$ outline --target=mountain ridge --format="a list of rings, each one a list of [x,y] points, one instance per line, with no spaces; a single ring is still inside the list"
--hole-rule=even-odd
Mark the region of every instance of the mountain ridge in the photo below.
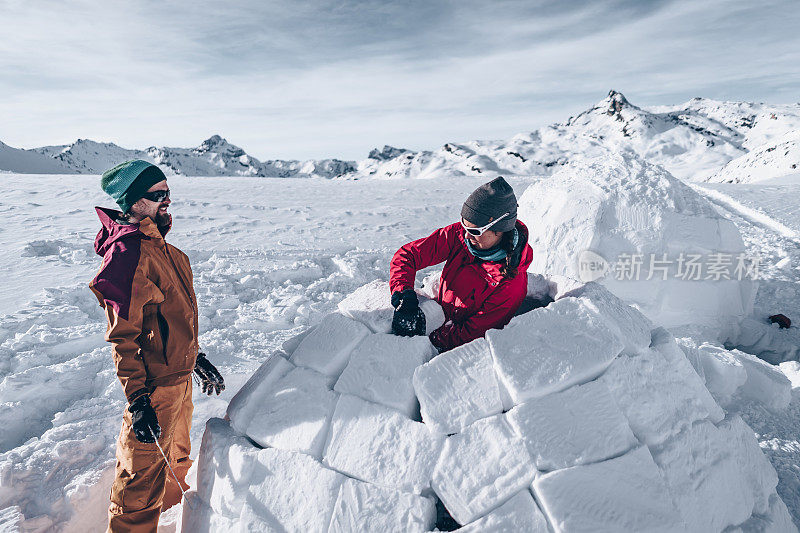
[[[140,158],[156,163],[169,175],[352,178],[394,179],[399,178],[429,178],[441,176],[484,176],[509,175],[548,176],[571,162],[612,152],[632,152],[653,163],[661,165],[677,177],[689,181],[748,181],[740,172],[732,179],[726,175],[726,164],[752,154],[768,153],[768,144],[800,129],[800,104],[774,105],[746,102],[725,102],[697,97],[678,105],[642,107],[633,104],[620,91],[612,90],[593,106],[561,123],[556,123],[503,140],[476,140],[460,143],[448,142],[436,149],[416,151],[386,145],[372,150],[364,160],[352,161],[335,159],[307,160],[259,160],[219,135],[213,135],[194,148],[160,147],[152,146],[143,150],[123,148],[115,144],[82,139],[70,144],[18,150],[0,142],[0,171],[24,173],[99,173],[125,159]],[[780,167],[798,163],[790,161]]]

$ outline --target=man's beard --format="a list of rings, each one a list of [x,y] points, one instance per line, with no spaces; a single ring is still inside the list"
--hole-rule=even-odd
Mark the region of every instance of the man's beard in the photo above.
[[[167,212],[163,213],[157,210],[154,221],[157,225],[160,232],[163,236],[171,227],[172,219],[171,214]]]

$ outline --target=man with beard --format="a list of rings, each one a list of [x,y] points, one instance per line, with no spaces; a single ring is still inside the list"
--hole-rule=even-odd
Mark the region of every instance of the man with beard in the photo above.
[[[117,203],[122,211],[96,207],[102,226],[95,242],[95,251],[104,259],[100,270],[89,285],[104,309],[108,323],[106,338],[111,344],[116,371],[128,403],[116,447],[116,475],[111,489],[108,531],[156,531],[160,513],[181,500],[181,490],[188,488],[184,479],[191,462],[189,433],[193,408],[191,378],[193,370],[208,395],[224,390],[224,382],[218,371],[198,349],[198,312],[189,257],[164,240],[173,220],[168,211],[171,202],[166,177],[157,166],[142,160],[125,161],[105,172],[100,185]],[[169,459],[169,466],[164,460],[159,445]]]

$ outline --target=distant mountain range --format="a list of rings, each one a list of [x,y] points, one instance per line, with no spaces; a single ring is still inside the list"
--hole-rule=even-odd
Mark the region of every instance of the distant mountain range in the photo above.
[[[433,151],[413,151],[389,146],[371,151],[366,159],[357,162],[334,159],[300,161],[292,160],[260,161],[218,135],[214,135],[195,148],[150,147],[144,150],[126,149],[113,144],[81,139],[72,144],[31,149],[16,149],[0,142],[0,170],[21,173],[97,174],[126,159],[139,158],[154,162],[168,174],[211,176],[315,177],[332,178],[418,178],[467,175],[510,175],[547,176],[572,161],[613,151],[631,152],[653,163],[660,164],[677,177],[688,181],[747,182],[800,172],[800,104],[770,105],[761,103],[725,102],[695,98],[681,105],[643,108],[632,104],[620,93],[612,90],[606,97],[591,108],[568,120],[500,141],[472,141],[464,143],[448,143]]]

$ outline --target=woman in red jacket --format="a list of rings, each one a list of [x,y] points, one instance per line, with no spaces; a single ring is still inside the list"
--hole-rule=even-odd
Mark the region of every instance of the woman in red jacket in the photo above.
[[[525,298],[527,289],[527,269],[532,260],[532,251],[528,243],[528,231],[525,225],[517,219],[517,202],[512,188],[501,176],[475,190],[463,204],[460,221],[436,230],[429,236],[406,244],[394,254],[390,268],[391,301],[394,308],[393,332],[398,335],[420,335],[425,333],[425,319],[413,289],[416,271],[445,261],[436,299],[445,311],[446,323],[428,335],[440,353],[483,336],[488,329],[501,328],[508,323]]]

